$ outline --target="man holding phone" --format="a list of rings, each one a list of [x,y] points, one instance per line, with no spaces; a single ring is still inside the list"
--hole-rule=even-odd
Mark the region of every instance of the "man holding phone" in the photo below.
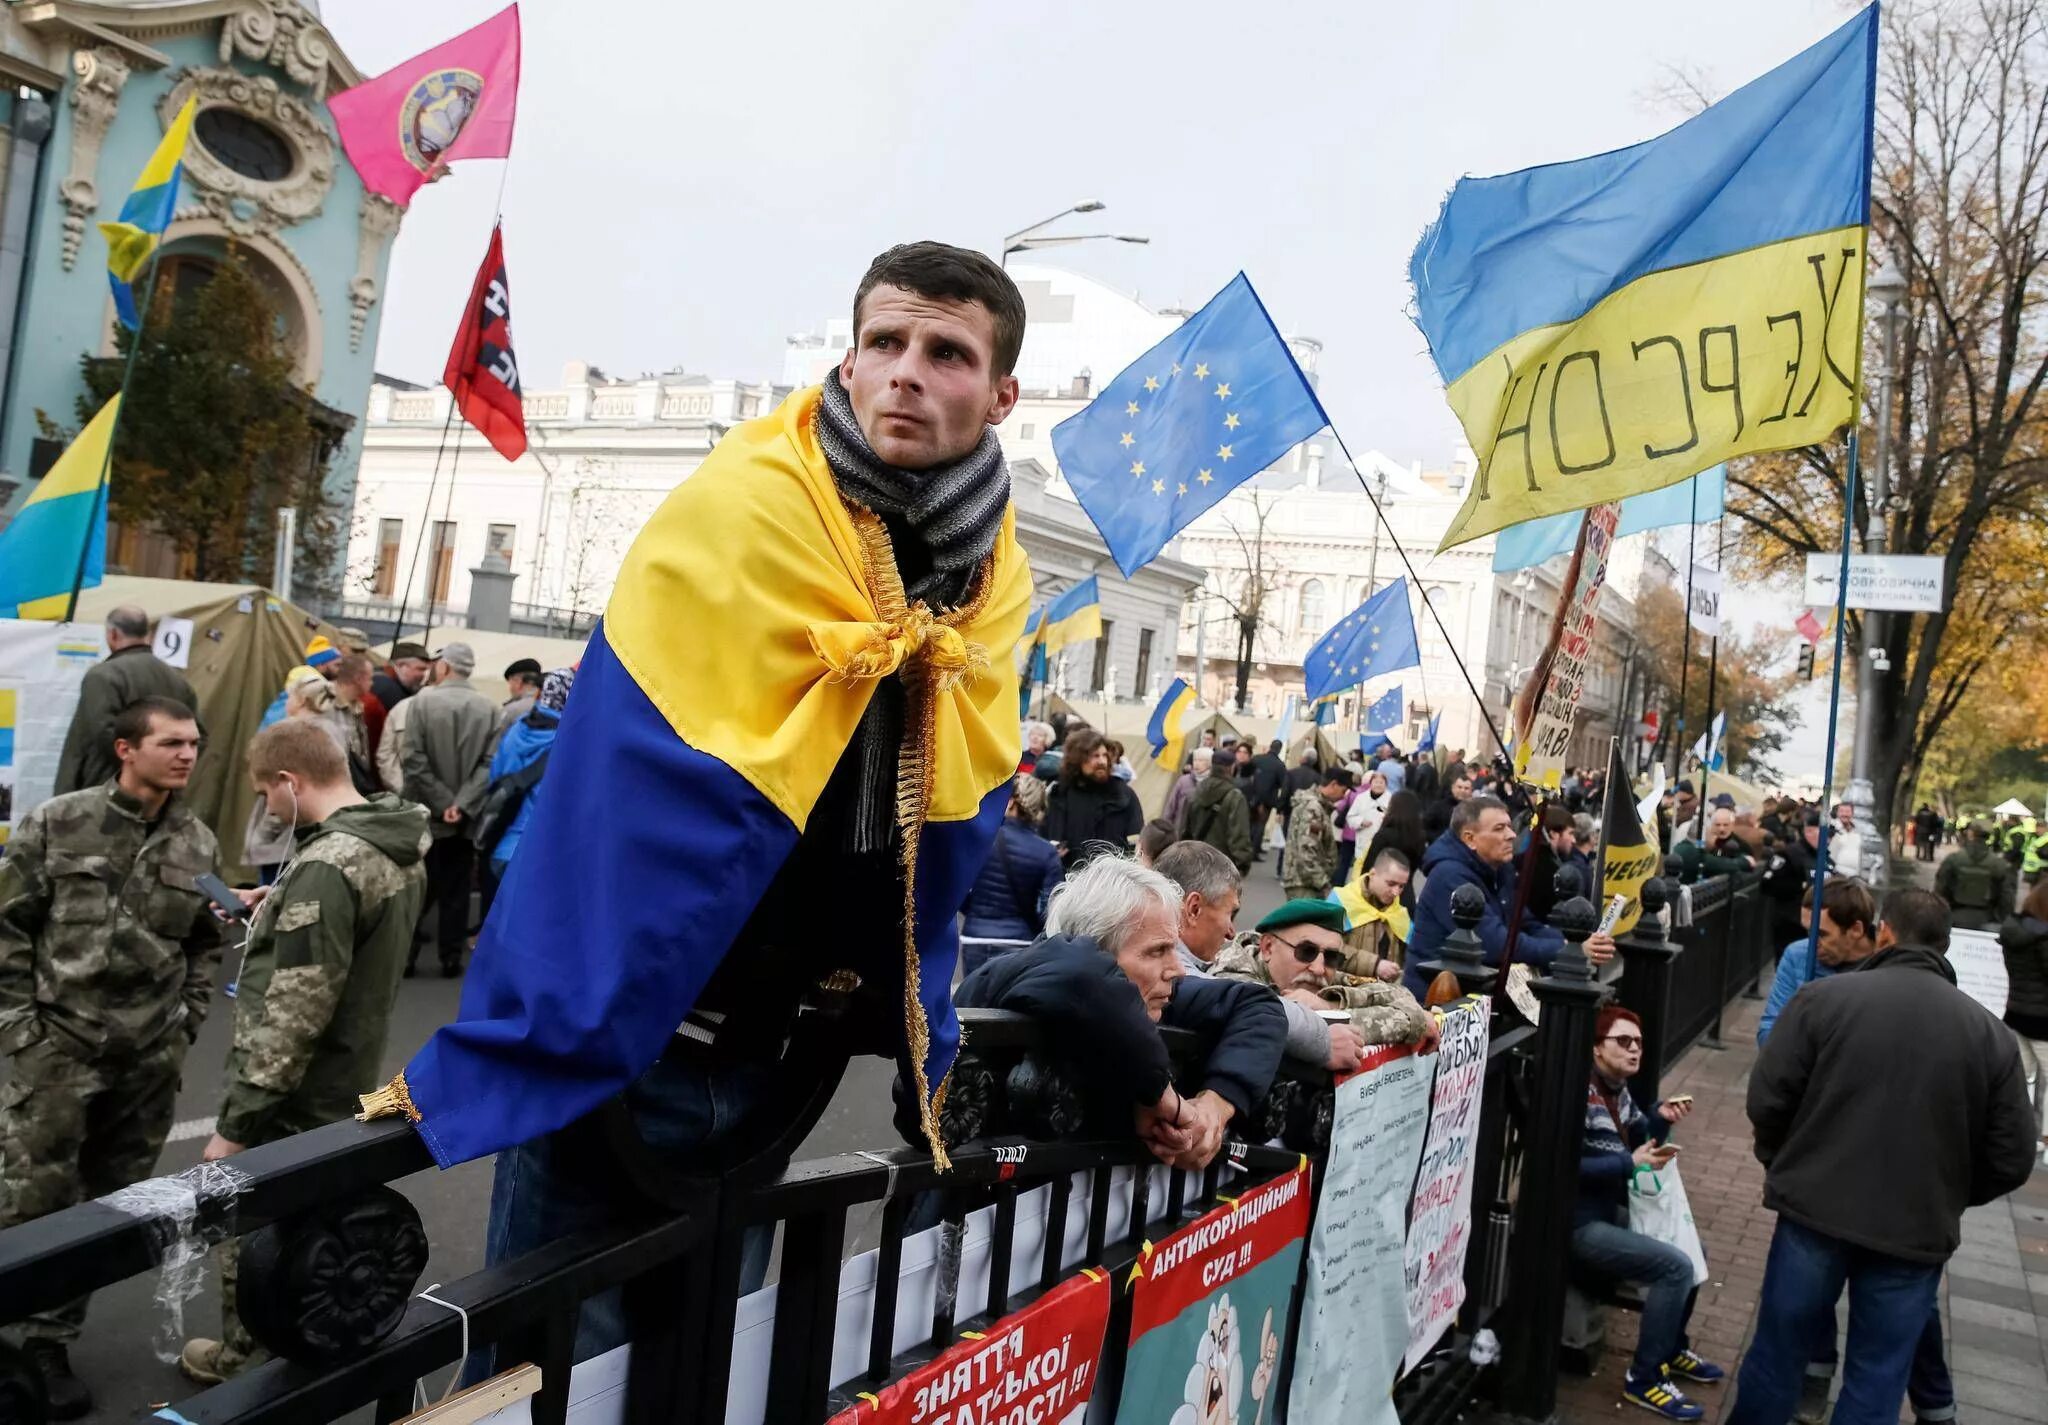
[[[1638,1283],[1645,1291],[1638,1345],[1622,1387],[1625,1399],[1673,1421],[1699,1421],[1705,1412],[1676,1385],[1678,1378],[1707,1384],[1722,1380],[1724,1370],[1691,1352],[1685,1334],[1697,1293],[1692,1260],[1679,1248],[1629,1229],[1629,1188],[1638,1176],[1668,1168],[1680,1150],[1667,1141],[1671,1128],[1692,1110],[1689,1095],[1670,1098],[1645,1115],[1633,1102],[1626,1083],[1641,1069],[1643,1026],[1632,1012],[1611,1004],[1598,1014],[1581,1158],[1580,1187],[1569,1254],[1576,1265],[1603,1278]]]

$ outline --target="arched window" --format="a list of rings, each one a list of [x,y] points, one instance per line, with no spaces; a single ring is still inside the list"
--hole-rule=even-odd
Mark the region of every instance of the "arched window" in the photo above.
[[[1297,633],[1303,636],[1318,637],[1323,633],[1326,621],[1324,587],[1320,580],[1310,579],[1302,584],[1297,621]]]

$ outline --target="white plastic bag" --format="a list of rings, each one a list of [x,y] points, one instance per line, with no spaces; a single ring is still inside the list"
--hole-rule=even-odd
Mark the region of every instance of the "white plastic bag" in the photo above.
[[[1693,1264],[1695,1286],[1707,1283],[1710,1274],[1678,1166],[1674,1162],[1658,1170],[1636,1173],[1631,1180],[1629,1195],[1629,1229],[1679,1248]]]

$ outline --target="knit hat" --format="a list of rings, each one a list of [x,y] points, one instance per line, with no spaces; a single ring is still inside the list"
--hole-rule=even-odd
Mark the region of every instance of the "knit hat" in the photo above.
[[[536,707],[560,713],[565,707],[575,680],[576,672],[575,668],[565,667],[547,673],[542,682],[541,690],[537,697]]]
[[[326,636],[315,636],[305,645],[305,664],[311,668],[319,669],[338,660],[343,655]]]
[[[1255,927],[1258,932],[1266,933],[1301,925],[1318,926],[1341,934],[1347,929],[1344,908],[1335,902],[1305,898],[1296,898],[1288,901],[1266,915]]]

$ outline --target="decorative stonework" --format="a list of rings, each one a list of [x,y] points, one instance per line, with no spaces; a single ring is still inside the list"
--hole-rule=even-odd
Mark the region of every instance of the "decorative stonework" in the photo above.
[[[223,22],[219,42],[219,60],[224,66],[238,55],[267,64],[285,73],[294,81],[311,89],[314,102],[324,102],[328,77],[336,56],[334,43],[317,16],[296,0],[248,0],[246,7]]]
[[[358,267],[349,289],[351,304],[350,331],[350,350],[359,350],[365,333],[369,309],[378,299],[380,292],[377,272],[384,249],[399,227],[405,210],[396,203],[377,194],[365,194],[359,221]]]
[[[267,182],[242,176],[218,161],[196,135],[187,149],[183,168],[188,189],[208,213],[238,237],[265,236],[318,215],[334,180],[334,142],[311,108],[285,93],[275,79],[228,69],[190,69],[158,102],[158,114],[167,128],[188,96],[197,91],[200,111],[217,107],[231,108],[263,121],[287,141],[296,156],[292,174],[280,182]]]
[[[69,171],[59,187],[65,209],[61,262],[65,271],[74,268],[87,221],[99,210],[96,171],[101,146],[118,106],[120,93],[131,72],[125,59],[113,48],[103,47],[75,52],[71,60],[77,81],[71,88],[68,100],[74,111]]]

